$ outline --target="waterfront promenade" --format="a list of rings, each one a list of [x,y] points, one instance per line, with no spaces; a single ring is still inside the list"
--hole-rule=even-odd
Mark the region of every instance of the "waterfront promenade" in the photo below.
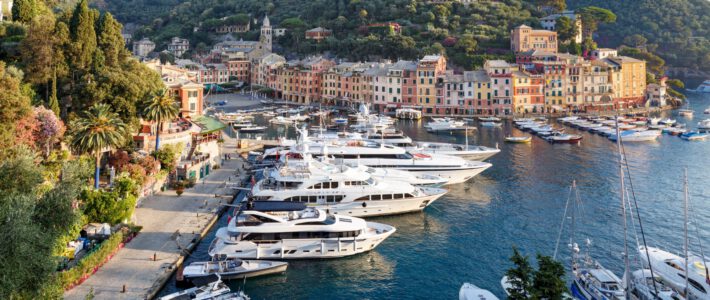
[[[147,299],[155,295],[170,277],[175,269],[182,261],[184,256],[208,231],[210,227],[218,218],[218,213],[223,204],[231,200],[232,189],[226,187],[225,181],[238,182],[235,171],[242,166],[243,160],[234,155],[236,142],[225,135],[224,153],[233,153],[233,159],[223,161],[221,168],[213,171],[205,180],[199,180],[193,188],[187,189],[179,198],[173,189],[142,199],[134,214],[134,223],[143,227],[140,233],[84,283],[64,293],[65,299],[85,299],[92,289],[95,299]]]

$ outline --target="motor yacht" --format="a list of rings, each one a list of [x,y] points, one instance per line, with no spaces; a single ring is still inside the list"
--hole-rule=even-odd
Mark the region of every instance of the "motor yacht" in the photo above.
[[[376,178],[362,168],[335,165],[306,158],[302,160],[291,159],[283,165],[271,171],[267,177],[261,180],[254,185],[251,192],[255,201],[272,201],[301,202],[326,211],[333,214],[361,217],[368,217],[397,214],[420,211],[448,192],[444,189],[431,187],[416,187],[406,182],[383,178]]]
[[[222,281],[218,279],[218,280],[212,282],[203,286],[195,287],[180,291],[161,297],[160,300],[180,300],[184,299],[205,300],[247,300],[251,299],[242,292],[238,292],[232,293],[230,288]]]
[[[710,93],[710,80],[705,80],[704,82],[699,85],[696,89],[689,89],[687,90],[691,92],[706,93]]]
[[[639,256],[644,266],[653,268],[654,273],[658,275],[661,279],[671,287],[679,291],[685,291],[686,283],[685,273],[687,267],[688,279],[688,294],[686,298],[691,299],[710,299],[710,282],[707,271],[709,261],[703,259],[699,256],[690,253],[686,264],[685,258],[658,248],[639,246]]]
[[[619,135],[622,142],[636,142],[653,141],[657,140],[661,133],[661,131],[654,130],[640,131],[631,130],[622,131]],[[617,134],[612,134],[607,137],[612,141],[617,141]]]
[[[631,273],[630,288],[630,292],[637,300],[683,300],[686,298],[663,282],[661,278],[656,272],[652,275],[652,271],[649,269],[640,269]]]
[[[470,127],[466,126],[463,122],[459,121],[448,120],[448,121],[435,122],[431,122],[425,125],[425,129],[429,132],[450,132],[461,131],[472,130],[476,127]]]
[[[482,289],[473,284],[469,283],[464,283],[461,287],[459,291],[459,300],[498,300],[498,298],[488,290]]]
[[[699,122],[698,123],[698,130],[703,131],[710,131],[710,119],[706,119]]]
[[[216,237],[210,246],[208,252],[210,256],[224,258],[255,259],[288,259],[333,258],[350,256],[372,250],[396,231],[395,227],[381,223],[367,222],[359,218],[340,215],[329,215],[323,210],[308,208],[302,211],[291,211],[286,216],[275,215],[253,210],[242,211],[235,217],[231,218],[227,226],[217,230]]]
[[[625,300],[623,285],[621,279],[612,272],[595,262],[592,265],[577,269],[573,267],[574,279],[570,289],[574,297],[578,299],[598,299],[621,300]]]
[[[460,157],[468,160],[481,161],[485,160],[499,153],[500,149],[476,145],[468,145],[432,142],[416,142],[411,146],[403,147],[408,151],[429,153],[432,154],[440,154]]]
[[[239,128],[238,131],[242,133],[251,133],[262,132],[266,130],[266,127],[264,126],[250,125],[252,126],[247,126]]]
[[[182,269],[181,273],[184,281],[199,285],[201,281],[209,280],[209,278],[217,275],[223,280],[249,278],[266,275],[281,273],[285,272],[288,266],[286,262],[262,260],[252,260],[226,259],[228,260],[195,262],[191,263]]]

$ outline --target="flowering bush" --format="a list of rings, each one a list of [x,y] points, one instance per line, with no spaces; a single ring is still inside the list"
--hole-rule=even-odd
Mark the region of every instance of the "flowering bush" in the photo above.
[[[156,159],[152,156],[146,156],[141,159],[138,162],[143,168],[145,170],[146,174],[151,175],[155,174],[159,171],[160,165]]]
[[[138,164],[134,164],[130,163],[132,164],[126,164],[122,169],[123,172],[127,172],[128,173],[130,178],[134,180],[136,183],[143,184],[147,181],[147,174],[146,170],[140,165]]]
[[[130,157],[126,151],[121,150],[117,150],[112,153],[109,158],[109,164],[114,167],[115,167],[118,172],[123,172],[124,170],[125,172],[124,167],[130,163]]]
[[[64,134],[66,129],[63,123],[54,113],[54,112],[41,106],[34,108],[34,114],[37,124],[33,131],[33,134],[38,147],[42,148],[46,156],[51,150],[53,145],[59,141]]]

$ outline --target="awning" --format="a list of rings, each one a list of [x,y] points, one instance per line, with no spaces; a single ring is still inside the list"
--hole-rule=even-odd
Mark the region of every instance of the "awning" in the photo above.
[[[192,121],[201,128],[201,134],[211,133],[217,131],[223,130],[226,126],[217,119],[205,116],[199,116]]]

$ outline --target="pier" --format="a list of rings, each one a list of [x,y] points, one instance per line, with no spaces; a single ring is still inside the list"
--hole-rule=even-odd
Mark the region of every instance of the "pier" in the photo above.
[[[168,281],[174,272],[181,266],[184,259],[207,233],[219,217],[224,208],[222,204],[231,203],[235,192],[226,184],[243,180],[235,175],[235,171],[243,167],[244,162],[237,154],[230,160],[224,160],[220,168],[215,170],[203,181],[199,180],[193,188],[186,189],[182,196],[177,196],[175,190],[167,190],[142,199],[135,211],[133,220],[135,224],[143,227],[140,233],[94,274],[83,283],[64,293],[64,299],[85,299],[86,295],[93,293],[95,299],[152,299]],[[235,154],[236,140],[225,137],[224,153]]]

